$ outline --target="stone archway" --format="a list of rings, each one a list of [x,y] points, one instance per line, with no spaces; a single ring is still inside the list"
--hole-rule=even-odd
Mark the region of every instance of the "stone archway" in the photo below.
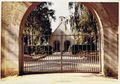
[[[22,52],[21,48],[22,48],[20,39],[22,38],[21,33],[25,19],[24,19],[32,9],[34,9],[37,3],[27,2],[14,2],[16,3],[10,2],[3,2],[2,5],[2,21],[1,38],[2,40],[1,45],[2,43],[1,47],[2,65],[1,63],[2,71],[2,77],[4,76],[8,76],[12,74],[13,75],[17,75],[20,71],[21,73],[21,68],[22,66],[19,66],[19,64],[21,65],[22,61],[18,61],[18,58],[22,59]],[[103,29],[99,29],[104,32],[101,34],[104,38],[104,39],[101,37],[102,40],[101,45],[105,45],[100,49],[105,49],[100,51],[104,51],[100,53],[102,54],[103,52],[104,62],[103,64],[105,65],[104,70],[105,76],[107,72],[107,71],[112,72],[112,76],[117,78],[118,76],[118,9],[119,7],[118,2],[111,2],[109,3],[105,2],[99,3],[101,2],[82,2],[83,4],[93,11],[93,12],[99,20],[98,23],[100,20],[103,27]],[[15,48],[13,48],[9,47],[11,46]],[[21,16],[24,16],[24,18],[23,17]],[[18,65],[19,67],[18,69]],[[10,10],[7,10],[8,9]],[[10,44],[11,43],[13,44]]]

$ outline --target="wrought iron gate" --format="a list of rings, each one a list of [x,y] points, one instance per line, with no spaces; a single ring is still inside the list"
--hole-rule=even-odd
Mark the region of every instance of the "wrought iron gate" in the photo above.
[[[85,35],[53,35],[49,36],[45,35],[39,36],[34,35],[30,36],[26,35],[23,36],[24,43],[23,44],[24,48],[23,63],[23,70],[24,74],[30,73],[34,73],[55,72],[101,72],[101,64],[100,47],[100,38],[99,40],[98,35],[93,36],[91,35],[87,35],[83,34]],[[39,41],[37,42],[39,43],[35,43],[36,38],[41,38],[37,40]],[[44,37],[48,39],[46,40],[44,40],[43,42]]]

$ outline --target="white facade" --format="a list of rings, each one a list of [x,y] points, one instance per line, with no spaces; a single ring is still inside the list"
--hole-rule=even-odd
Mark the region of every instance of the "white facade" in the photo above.
[[[61,46],[59,47],[64,49],[64,43],[65,41],[69,41],[71,45],[75,43],[74,36],[72,36],[72,32],[71,29],[67,28],[66,23],[67,19],[65,17],[61,16],[60,19],[60,23],[56,29],[52,34],[50,40],[50,46],[51,44],[53,48],[54,47],[54,43],[55,41],[59,41],[60,45]]]

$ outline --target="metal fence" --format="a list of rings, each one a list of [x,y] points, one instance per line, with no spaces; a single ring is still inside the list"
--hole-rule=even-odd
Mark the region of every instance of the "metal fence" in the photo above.
[[[98,35],[89,35],[85,34],[83,35],[49,35],[40,35],[42,36],[34,35],[24,35],[23,38],[24,53],[23,60],[23,72],[27,74],[28,73],[34,73],[57,72],[101,72],[101,64],[100,47],[100,40],[98,37]]]

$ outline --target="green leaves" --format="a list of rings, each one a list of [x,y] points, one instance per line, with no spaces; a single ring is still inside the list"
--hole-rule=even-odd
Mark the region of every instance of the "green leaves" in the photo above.
[[[55,20],[56,19],[54,13],[55,15],[55,10],[48,8],[54,3],[48,2],[41,2],[29,15],[26,21],[25,26],[24,32],[25,31],[24,33],[28,34],[29,32],[29,35],[31,31],[32,33],[32,35],[36,35],[36,38],[40,35],[42,34],[43,35],[49,35],[49,36],[43,37],[41,37],[47,41],[49,37],[51,34],[52,31],[51,26],[50,17]],[[34,40],[36,41],[38,40]]]
[[[96,20],[93,15],[85,6],[80,3],[75,2],[71,2],[70,4],[69,2],[69,10],[75,9],[73,10],[75,10],[70,16],[70,24],[73,34],[89,34],[93,33],[97,34],[97,30],[98,32],[97,28],[97,24]],[[84,42],[85,37],[77,37],[76,39],[75,37],[77,44],[85,43]]]

